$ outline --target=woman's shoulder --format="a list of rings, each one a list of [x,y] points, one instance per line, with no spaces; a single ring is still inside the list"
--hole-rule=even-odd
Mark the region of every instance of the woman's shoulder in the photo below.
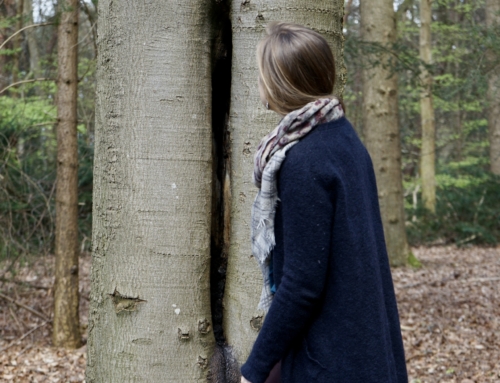
[[[286,158],[282,166],[283,169],[292,169],[296,172],[300,171],[322,173],[326,170],[330,173],[336,168],[343,168],[353,162],[357,162],[364,157],[368,156],[366,149],[359,138],[352,125],[345,116],[340,119],[319,125],[316,127],[287,152]]]

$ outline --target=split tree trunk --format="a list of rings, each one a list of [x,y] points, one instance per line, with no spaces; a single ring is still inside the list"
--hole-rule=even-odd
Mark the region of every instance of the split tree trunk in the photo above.
[[[488,80],[488,100],[489,104],[488,113],[488,119],[490,146],[490,166],[491,172],[497,175],[500,175],[500,65],[497,65],[492,71]],[[486,0],[486,24],[488,28],[495,28],[500,29],[500,2],[497,0]],[[488,52],[488,56],[492,56],[492,52]],[[491,61],[494,62],[494,57],[491,57]]]
[[[268,22],[276,20],[294,22],[310,27],[323,34],[330,43],[336,60],[337,77],[336,94],[341,96],[345,82],[345,69],[343,59],[343,37],[342,33],[343,1],[339,0],[331,1],[322,0],[312,3],[306,0],[240,1],[232,1],[233,54],[232,69],[231,102],[229,128],[231,151],[231,169],[230,178],[232,199],[231,204],[231,227],[224,304],[224,317],[223,322],[226,339],[240,362],[246,360],[263,321],[263,313],[256,310],[262,287],[262,277],[256,261],[251,256],[249,223],[251,206],[257,192],[256,187],[252,184],[253,158],[254,152],[261,138],[275,127],[279,120],[278,115],[265,109],[260,102],[257,84],[258,72],[255,52],[257,43],[264,35],[264,28]]]
[[[59,4],[60,22],[58,29],[58,78],[57,111],[58,115],[57,132],[57,169],[55,250],[56,260],[54,294],[53,344],[57,347],[75,348],[80,346],[81,338],[79,326],[78,255],[78,197],[77,193],[78,179],[77,120],[77,53],[78,31],[78,0],[61,0]]]
[[[432,97],[432,84],[433,80],[431,75],[424,66],[421,74],[422,90],[420,102],[421,112],[421,119],[422,139],[420,165],[420,169],[422,184],[422,197],[425,208],[434,213],[436,208],[435,160],[435,121]],[[420,58],[426,65],[431,64],[432,60],[431,51],[431,23],[432,19],[431,6],[431,0],[420,0],[420,19],[421,23],[420,32]]]
[[[93,249],[87,371],[86,381],[90,383],[112,382],[185,383],[206,381],[208,361],[213,351],[214,341],[211,320],[209,277],[210,269],[210,228],[212,164],[209,3],[201,0],[135,1],[124,4],[111,0],[99,0],[97,81],[96,102],[96,132],[93,205]]]
[[[375,67],[363,69],[363,126],[366,145],[372,159],[376,176],[379,196],[379,200],[387,247],[390,263],[394,266],[406,264],[410,253],[405,228],[404,202],[402,189],[401,150],[400,135],[398,122],[397,85],[397,77],[381,64]],[[396,29],[395,14],[392,0],[371,0],[360,2],[361,20],[361,27],[363,40],[384,45],[388,45],[394,42],[396,37]],[[381,61],[386,63],[389,57],[382,54]]]

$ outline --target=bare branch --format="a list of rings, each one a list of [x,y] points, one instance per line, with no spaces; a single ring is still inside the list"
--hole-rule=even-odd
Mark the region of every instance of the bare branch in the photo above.
[[[49,321],[45,321],[45,322],[36,327],[29,331],[17,340],[16,340],[12,342],[4,348],[0,349],[0,353],[4,352],[4,351],[13,346],[20,343],[21,341],[35,331],[49,323]]]
[[[54,79],[48,78],[38,78],[34,79],[26,80],[16,82],[8,86],[1,90],[0,89],[0,94],[12,87],[25,83],[29,83],[39,81],[55,81]]]
[[[33,314],[46,321],[47,322],[52,321],[43,314],[13,299],[8,296],[1,293],[0,294],[0,298],[1,298],[20,307],[25,309]]]
[[[52,25],[55,23],[47,22],[49,23],[44,23],[34,24],[27,26],[24,27],[17,31],[4,41],[0,47],[1,50],[6,44],[8,42],[14,37],[18,34],[27,29],[35,27],[50,25]]]

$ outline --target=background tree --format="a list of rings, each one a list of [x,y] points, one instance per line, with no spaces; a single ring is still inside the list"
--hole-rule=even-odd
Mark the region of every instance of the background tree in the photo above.
[[[410,252],[405,230],[405,220],[403,200],[401,165],[401,145],[398,118],[398,83],[396,73],[389,67],[390,56],[387,52],[379,55],[379,65],[363,68],[363,131],[366,145],[371,155],[377,180],[380,206],[389,258],[392,265],[406,265]],[[396,40],[396,22],[392,0],[373,0],[371,1],[362,1],[360,6],[361,16],[361,35],[364,41],[377,43],[384,47],[390,47]]]
[[[422,139],[420,167],[422,182],[422,198],[424,202],[424,206],[430,211],[435,213],[436,207],[435,163],[435,125],[434,110],[432,96],[432,84],[433,80],[431,74],[426,66],[422,66],[421,80],[422,82],[422,91],[420,103],[422,131]],[[424,65],[430,66],[432,60],[431,31],[432,12],[431,11],[431,0],[420,0],[420,58]]]
[[[22,35],[18,34],[14,37],[13,44],[13,48],[14,52],[13,56],[12,75],[12,82],[15,83],[18,81],[19,65],[19,60],[21,53],[21,47]],[[16,31],[22,30],[23,24],[23,16],[24,0],[16,0],[16,9],[17,7],[16,16]],[[15,91],[12,95],[12,97],[17,98],[17,94]]]
[[[80,346],[81,340],[79,325],[79,298],[78,257],[79,253],[78,238],[78,162],[77,135],[77,92],[78,82],[77,63],[78,41],[78,0],[61,0],[59,4],[60,22],[58,30],[57,131],[57,168],[55,252],[56,260],[54,294],[53,344],[60,347],[76,348]]]
[[[493,66],[489,75],[488,84],[488,100],[489,104],[488,113],[488,120],[490,143],[490,164],[491,172],[500,176],[500,64],[498,64],[498,58],[495,59],[495,53],[490,49],[488,53],[489,59],[492,62]],[[493,0],[486,0],[486,24],[492,37],[493,42],[498,45],[498,37],[500,34],[500,2]]]
[[[231,157],[230,175],[231,201],[231,222],[226,283],[224,298],[224,332],[229,345],[233,347],[239,361],[245,361],[263,321],[263,313],[256,310],[262,286],[261,272],[251,254],[249,238],[250,234],[249,225],[251,206],[257,191],[251,180],[253,165],[253,153],[261,138],[275,127],[280,118],[274,113],[267,111],[260,101],[257,85],[258,71],[255,52],[257,43],[264,35],[265,24],[274,20],[293,22],[307,26],[321,33],[330,43],[336,60],[337,80],[334,92],[341,97],[345,81],[345,70],[343,58],[342,22],[343,14],[343,1],[317,1],[312,4],[304,0],[285,1],[276,0],[272,1],[232,1],[231,21],[233,26],[233,50],[230,117],[229,126]]]
[[[113,1],[103,0],[99,2],[97,89],[96,96],[96,153],[95,158],[92,287],[89,326],[87,382],[112,382],[138,380],[153,382],[184,382],[205,381],[214,344],[210,304],[210,233],[212,160],[210,43],[211,39],[209,2],[199,0],[154,2],[131,2],[125,7]]]

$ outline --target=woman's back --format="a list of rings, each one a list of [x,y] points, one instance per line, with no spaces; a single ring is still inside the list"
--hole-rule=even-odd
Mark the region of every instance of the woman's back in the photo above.
[[[276,245],[273,251],[273,275],[277,290],[270,311],[254,348],[270,358],[284,346],[288,351],[282,361],[282,378],[285,383],[302,382],[407,382],[407,377],[398,316],[384,240],[374,173],[369,155],[346,118],[320,125],[289,150],[281,168],[278,184],[280,201],[277,208],[275,226]],[[255,357],[253,352],[246,364],[257,370],[260,357]],[[269,336],[275,340],[273,344],[264,340]]]

